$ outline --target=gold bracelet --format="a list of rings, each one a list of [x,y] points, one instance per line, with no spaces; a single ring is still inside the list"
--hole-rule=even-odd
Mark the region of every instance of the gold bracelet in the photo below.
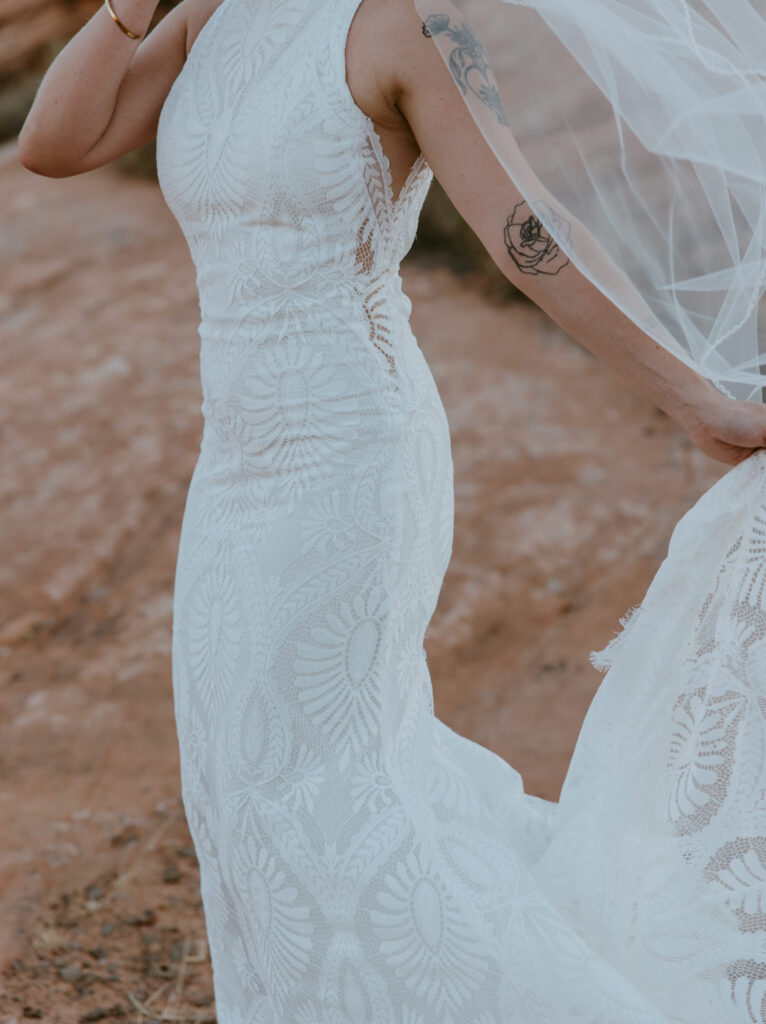
[[[138,39],[142,37],[130,31],[119,19],[112,8],[109,0],[104,0],[107,9],[118,27],[129,37],[133,39]]]

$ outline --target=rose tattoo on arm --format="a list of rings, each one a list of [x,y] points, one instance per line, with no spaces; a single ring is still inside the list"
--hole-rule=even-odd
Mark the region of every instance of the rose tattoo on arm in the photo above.
[[[512,214],[508,217],[504,231],[504,242],[509,255],[518,268],[522,273],[534,275],[539,274],[555,275],[569,263],[569,259],[545,228],[536,214],[525,200],[516,205]],[[549,223],[553,224],[557,237],[568,244],[571,231],[570,223],[558,216],[545,203],[537,203],[537,209],[541,209]]]
[[[422,34],[429,39],[443,34],[454,44],[448,55],[448,65],[452,76],[464,96],[470,92],[493,112],[499,124],[510,128],[485,48],[469,21],[451,18],[447,13],[436,13],[428,16],[422,24]],[[545,202],[534,203],[535,210],[524,200],[517,205],[507,220],[504,231],[504,240],[508,254],[522,273],[555,275],[569,263],[569,259],[543,225],[536,211],[541,211],[547,223],[552,224],[556,236],[571,252],[571,224],[553,212]]]

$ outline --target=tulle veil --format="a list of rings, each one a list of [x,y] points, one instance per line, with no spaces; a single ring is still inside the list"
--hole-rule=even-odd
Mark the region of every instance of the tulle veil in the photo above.
[[[413,0],[427,34],[434,40],[480,130],[531,208],[518,213],[536,216],[552,240],[593,283],[659,343],[733,397],[762,401],[766,366],[766,339],[759,337],[759,306],[766,283],[766,0]],[[761,333],[766,329],[766,318],[761,304]]]

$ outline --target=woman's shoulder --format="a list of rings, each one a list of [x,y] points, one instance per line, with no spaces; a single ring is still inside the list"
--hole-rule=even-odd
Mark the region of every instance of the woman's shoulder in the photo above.
[[[181,0],[180,7],[186,8],[186,57],[190,52],[195,40],[209,18],[224,0]]]
[[[351,23],[347,43],[347,63],[350,71],[355,71],[358,78],[366,77],[385,87],[384,91],[392,96],[397,92],[397,84],[407,64],[408,55],[419,39],[422,45],[422,20],[417,13],[413,0],[361,0],[356,7]]]
[[[414,26],[422,26],[422,20],[418,14],[413,0],[360,0],[356,8],[354,18],[355,22],[360,22],[377,34],[381,34],[389,39],[395,38],[401,31],[410,29]]]

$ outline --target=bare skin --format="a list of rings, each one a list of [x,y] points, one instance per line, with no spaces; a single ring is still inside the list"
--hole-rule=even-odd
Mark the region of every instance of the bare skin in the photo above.
[[[416,13],[412,0],[362,0],[350,28],[346,48],[347,82],[352,98],[374,124],[391,167],[393,195],[398,197],[415,159],[422,152],[440,183],[504,274],[567,332],[626,379],[630,385],[673,418],[701,450],[716,460],[735,465],[766,444],[766,408],[757,403],[729,400],[640,329],[566,260],[532,266],[525,264],[513,242],[516,211],[524,201],[477,130],[442,59]],[[52,177],[72,176],[99,167],[155,138],[160,109],[199,32],[218,4],[217,0],[183,0],[144,38],[132,40],[118,29],[103,5],[58,55],[47,72],[19,137],[19,160],[31,170]],[[144,36],[155,9],[157,0],[113,0],[116,15],[134,32]],[[540,230],[539,223],[530,218],[520,226],[528,235]]]

